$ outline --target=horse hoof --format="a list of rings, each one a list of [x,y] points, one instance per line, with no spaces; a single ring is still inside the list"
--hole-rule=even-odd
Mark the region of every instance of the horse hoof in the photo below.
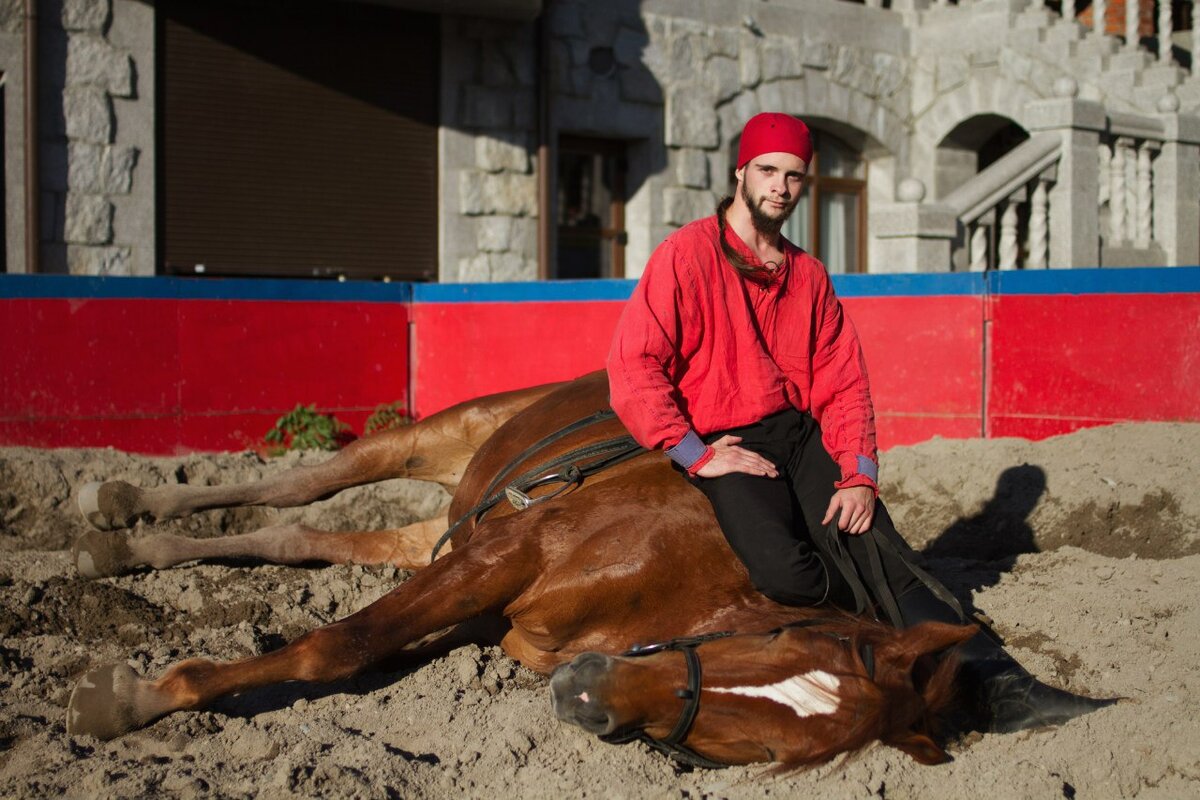
[[[72,549],[72,558],[78,573],[82,578],[93,579],[122,575],[131,571],[135,566],[126,534],[118,532],[114,533],[105,533],[97,531],[89,531],[77,538]]]
[[[89,482],[80,488],[77,495],[77,504],[85,520],[96,529],[103,531],[129,527],[137,518],[136,506],[140,490],[128,483],[121,481],[113,481],[105,483]]]
[[[68,704],[66,729],[69,736],[92,736],[103,741],[108,741],[142,726],[145,721],[138,720],[133,699],[141,680],[127,664],[117,664],[94,669],[85,674],[75,686]]]

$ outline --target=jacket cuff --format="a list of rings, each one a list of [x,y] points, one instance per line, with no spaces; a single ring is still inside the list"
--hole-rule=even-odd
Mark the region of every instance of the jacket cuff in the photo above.
[[[694,430],[689,430],[687,434],[674,446],[665,451],[666,455],[685,470],[691,471],[696,462],[705,457],[711,458],[710,449]]]
[[[704,455],[702,456],[687,469],[688,474],[692,476],[696,476],[697,471],[711,461],[715,455],[715,449],[710,446],[708,446]]]
[[[840,489],[858,486],[870,486],[878,495],[878,467],[875,461],[866,455],[847,454],[842,455],[839,459],[839,466],[843,479],[835,483],[835,488]]]

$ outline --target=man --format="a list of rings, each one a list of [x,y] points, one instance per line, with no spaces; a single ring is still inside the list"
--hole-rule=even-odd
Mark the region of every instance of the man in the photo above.
[[[854,327],[845,316],[822,264],[780,235],[781,227],[797,204],[814,147],[805,123],[786,114],[768,113],[754,116],[743,129],[736,166],[737,191],[718,206],[717,216],[695,221],[672,234],[655,250],[618,324],[608,361],[612,407],[642,446],[662,449],[711,502],[723,532],[758,590],[780,603],[798,605],[829,603],[859,611],[873,602],[894,606],[898,624],[961,620],[944,588],[912,566],[907,548],[881,504],[876,505],[877,463],[873,412],[864,360]],[[1065,721],[1098,705],[1037,682],[982,632],[959,649],[985,729],[1010,730]],[[824,534],[832,523],[841,533]]]

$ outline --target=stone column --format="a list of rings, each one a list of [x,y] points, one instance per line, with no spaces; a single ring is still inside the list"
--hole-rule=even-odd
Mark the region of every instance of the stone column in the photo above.
[[[1154,241],[1164,250],[1166,266],[1184,266],[1200,264],[1200,117],[1173,113],[1163,114],[1165,133],[1162,150],[1152,162],[1153,170]]]
[[[1062,138],[1062,149],[1056,181],[1049,193],[1049,268],[1094,267],[1099,264],[1099,160],[1097,156],[1100,132],[1105,128],[1106,120],[1102,106],[1098,103],[1073,97],[1061,97],[1031,102],[1027,108],[1026,127],[1030,132],[1049,131],[1059,133]],[[1060,94],[1069,94],[1074,87],[1057,87]]]
[[[1157,32],[1159,60],[1164,64],[1172,64],[1172,55],[1171,51],[1173,27],[1172,14],[1172,3],[1168,0],[1158,0],[1158,28]]]
[[[987,214],[971,224],[968,245],[969,270],[973,272],[982,272],[986,270],[988,265],[988,231]],[[989,212],[990,216],[994,216],[994,212]]]
[[[917,178],[906,178],[898,187],[898,203],[875,208],[872,212],[872,272],[943,272],[951,266],[952,243],[957,231],[957,221],[954,211],[947,207],[936,203],[924,204],[925,187]]]
[[[1048,263],[1048,181],[1040,177],[1035,180],[1035,184],[1030,200],[1030,213],[1028,233],[1028,254],[1026,268],[1033,269],[1045,269]]]
[[[1000,217],[1000,230],[997,251],[997,268],[1003,270],[1009,270],[1016,269],[1018,265],[1018,237],[1017,233],[1018,219],[1018,206],[1023,200],[1023,191],[1010,196],[1003,204],[1003,211]]]
[[[1140,3],[1135,0],[1126,0],[1125,7],[1125,49],[1130,50],[1136,50],[1139,45],[1139,41]]]
[[[1127,222],[1129,214],[1126,177],[1127,169],[1127,156],[1132,147],[1132,140],[1126,137],[1120,137],[1114,142],[1112,158],[1110,164],[1110,224],[1109,237],[1110,243],[1114,245],[1126,242],[1129,238]]]
[[[1098,37],[1102,37],[1106,35],[1107,0],[1094,0],[1092,5],[1093,15],[1093,33]]]

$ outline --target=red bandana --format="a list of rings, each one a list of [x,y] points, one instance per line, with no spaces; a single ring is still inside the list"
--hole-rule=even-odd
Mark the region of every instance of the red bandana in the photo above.
[[[751,118],[746,124],[741,135],[736,168],[742,168],[753,158],[767,153],[778,152],[790,153],[802,159],[806,165],[811,163],[813,152],[812,138],[808,127],[800,120],[787,114],[779,113],[761,113]]]

